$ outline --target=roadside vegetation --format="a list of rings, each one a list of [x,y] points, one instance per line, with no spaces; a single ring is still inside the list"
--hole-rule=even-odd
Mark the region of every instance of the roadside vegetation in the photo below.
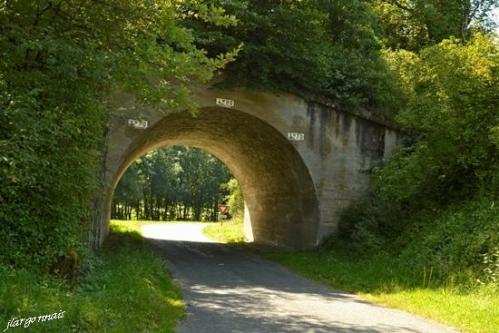
[[[457,328],[463,332],[494,333],[499,325],[499,285],[497,284],[499,255],[494,253],[490,256],[479,254],[477,249],[483,246],[482,240],[497,234],[499,211],[490,201],[485,200],[481,202],[474,202],[463,208],[451,208],[436,219],[430,215],[409,230],[395,243],[383,246],[370,253],[373,249],[358,241],[346,240],[339,237],[331,238],[317,250],[298,252],[261,252],[252,247],[249,249],[268,259],[275,261],[304,276],[328,285],[335,289],[352,292],[369,301],[408,311]],[[218,224],[204,228],[205,235],[220,241],[231,244],[240,244],[243,236],[242,224],[226,222],[222,225]],[[478,218],[475,214],[481,210],[482,215]],[[367,248],[359,249],[363,244]],[[484,232],[476,232],[482,228]]]
[[[499,50],[497,41],[477,32],[465,45],[453,38],[423,49],[416,53],[401,51],[391,57],[400,72],[401,83],[405,90],[407,101],[395,119],[406,132],[405,145],[384,165],[373,171],[371,193],[355,205],[344,211],[340,219],[337,234],[324,242],[322,250],[299,259],[276,257],[305,273],[329,280],[333,285],[371,294],[374,300],[413,311],[455,326],[466,332],[495,332],[498,326],[499,280],[499,143],[497,135],[499,120]],[[303,262],[313,262],[314,255],[325,260],[339,256],[350,267],[351,281],[358,281],[361,271],[370,269],[372,275],[360,286],[338,283],[339,278],[333,262],[316,269]]]
[[[336,236],[325,240],[320,250],[302,253],[267,255],[307,275],[374,300],[418,313],[472,332],[493,332],[497,327],[499,264],[499,43],[490,15],[498,0],[401,0],[211,1],[142,0],[46,1],[5,1],[0,3],[0,255],[0,313],[3,317],[66,310],[65,321],[51,321],[55,331],[77,330],[156,330],[150,326],[165,320],[166,331],[180,314],[182,308],[160,261],[149,253],[132,234],[116,233],[97,257],[88,252],[93,200],[100,189],[101,166],[112,92],[121,91],[135,95],[136,108],[153,107],[168,111],[195,112],[196,106],[190,97],[190,85],[205,84],[218,74],[218,85],[297,93],[313,104],[318,94],[337,110],[364,111],[399,128],[403,136],[393,158],[372,170],[372,187],[368,195],[342,213]],[[164,150],[145,157],[129,173],[138,172],[139,187],[126,188],[127,175],[123,181],[124,196],[117,195],[113,211],[116,217],[146,219],[217,219],[216,201],[235,192],[217,186],[230,180],[220,168],[192,150],[177,150],[169,165],[162,162]],[[237,239],[240,222],[228,222],[224,227],[214,226],[209,233],[221,239]],[[186,183],[175,182],[182,172],[199,175]],[[166,184],[185,196],[176,199],[160,183]],[[174,317],[156,317],[150,305]],[[236,213],[238,203],[229,203],[236,221],[242,220]],[[175,159],[180,155],[191,158],[185,166]],[[203,197],[195,189],[206,185]],[[52,330],[52,326],[38,326],[41,331]],[[189,166],[199,166],[187,172]]]
[[[165,269],[165,263],[147,247],[138,233],[126,225],[113,223],[111,233],[104,246],[90,261],[84,264],[82,273],[76,279],[69,282],[65,279],[35,274],[27,270],[15,270],[0,265],[0,328],[5,329],[8,321],[14,317],[21,318],[33,317],[63,311],[63,318],[44,322],[35,322],[28,326],[31,332],[174,332],[178,321],[183,318],[185,309],[179,289],[175,286]]]
[[[318,251],[285,253],[260,253],[263,257],[277,262],[304,276],[326,284],[335,289],[351,292],[357,294],[366,300],[411,312],[456,328],[463,332],[496,333],[499,326],[499,288],[492,284],[479,284],[463,285],[450,279],[443,281],[434,277],[435,272],[431,267],[421,268],[412,266],[410,261],[404,261],[386,254],[377,255],[362,259],[351,257],[342,252],[338,253],[329,249],[323,249]]]
[[[400,51],[390,55],[392,63],[400,72],[401,85],[406,91],[406,103],[395,119],[406,132],[404,146],[384,165],[373,171],[371,193],[356,204],[344,211],[340,219],[337,235],[325,240],[320,250],[305,253],[273,254],[268,256],[307,276],[326,282],[334,287],[359,293],[370,300],[406,310],[452,325],[465,332],[496,332],[499,325],[499,168],[499,143],[497,135],[499,120],[499,49],[495,41],[482,34],[477,34],[464,45],[456,39],[447,40],[417,52]]]
[[[211,224],[207,226],[203,229],[203,233],[211,239],[219,241],[223,243],[239,243],[244,242],[243,227],[243,222],[241,218],[237,218],[226,221]]]
[[[496,332],[498,327],[499,281],[499,102],[499,49],[497,36],[486,33],[486,13],[482,13],[482,24],[452,14],[453,7],[438,7],[434,1],[424,2],[416,1],[390,2],[378,1],[375,8],[385,29],[382,36],[392,48],[384,51],[384,57],[393,72],[402,93],[398,110],[393,118],[403,132],[402,146],[391,159],[372,171],[372,184],[370,193],[356,204],[345,210],[339,220],[338,234],[325,240],[319,250],[301,253],[276,253],[265,255],[309,277],[325,282],[336,288],[357,292],[371,300],[410,311],[452,325],[465,332]],[[494,5],[494,1],[477,1],[483,9]],[[405,35],[397,35],[393,29],[398,26]]]
[[[226,201],[230,210],[231,218],[228,220],[222,220],[219,222],[211,224],[203,229],[203,233],[210,238],[225,243],[239,243],[244,242],[243,226],[244,204],[243,196],[237,180],[233,178],[224,186],[228,194],[225,198]]]
[[[173,1],[128,0],[123,1],[107,0],[95,3],[76,0],[60,1],[43,0],[39,1],[5,1],[0,3],[0,177],[0,263],[15,268],[25,268],[46,273],[51,265],[73,253],[81,257],[87,255],[89,229],[92,212],[92,201],[99,189],[100,166],[110,107],[110,96],[117,91],[132,93],[136,98],[134,107],[155,107],[170,111],[195,111],[190,95],[190,85],[205,83],[233,57],[234,53],[217,55],[214,59],[207,57],[205,52],[194,45],[192,32],[180,25],[180,21],[194,15],[217,25],[233,25],[235,20],[216,8],[193,4],[186,13]]]
[[[196,107],[190,97],[190,85],[205,83],[232,58],[235,52],[209,58],[204,51],[194,45],[192,32],[180,25],[180,21],[194,15],[213,24],[233,25],[236,20],[216,8],[193,4],[187,13],[170,1],[120,1],[108,0],[96,2],[47,1],[9,1],[0,3],[0,189],[0,324],[3,330],[13,317],[21,318],[64,312],[64,318],[29,325],[31,330],[45,332],[173,332],[177,321],[183,316],[184,308],[178,289],[173,285],[162,260],[152,254],[135,233],[115,229],[102,250],[92,254],[88,251],[93,199],[100,189],[100,170],[110,107],[109,96],[118,91],[135,95],[135,107],[149,106],[171,111],[194,112]]]

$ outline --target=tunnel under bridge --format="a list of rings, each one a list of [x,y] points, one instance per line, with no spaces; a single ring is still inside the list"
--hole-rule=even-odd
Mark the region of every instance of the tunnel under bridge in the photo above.
[[[119,95],[113,97],[110,123],[106,139],[102,176],[103,188],[95,204],[95,213],[91,233],[93,248],[99,248],[108,232],[113,192],[123,173],[138,158],[157,148],[175,145],[185,145],[200,148],[212,154],[224,162],[240,184],[245,201],[244,223],[245,239],[289,249],[305,249],[317,245],[321,239],[335,231],[341,210],[362,196],[368,188],[370,171],[390,155],[397,143],[397,130],[371,117],[368,113],[354,113],[339,111],[325,102],[308,101],[290,94],[274,94],[242,90],[230,91],[208,88],[194,89],[194,95],[199,107],[195,114],[148,108],[138,110],[131,96]]]

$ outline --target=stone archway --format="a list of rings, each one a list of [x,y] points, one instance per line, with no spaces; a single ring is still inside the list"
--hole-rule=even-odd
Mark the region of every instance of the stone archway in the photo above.
[[[99,248],[107,234],[113,190],[122,174],[135,159],[151,150],[163,146],[182,144],[201,148],[215,155],[227,165],[240,183],[246,199],[246,222],[250,220],[255,241],[295,249],[314,247],[326,236],[336,231],[340,215],[343,209],[366,193],[369,187],[370,171],[391,155],[400,138],[396,129],[374,117],[368,112],[339,110],[323,101],[307,101],[294,95],[238,90],[227,91],[208,87],[196,87],[191,98],[199,105],[199,112],[194,116],[186,112],[170,113],[150,108],[138,108],[132,96],[117,93],[110,98],[111,116],[109,130],[106,137],[102,175],[103,188],[95,202],[93,223],[90,236],[93,248]]]
[[[176,145],[186,145],[203,149],[220,159],[239,181],[245,200],[245,226],[247,237],[258,243],[266,243],[285,248],[300,249],[312,247],[316,242],[319,214],[318,205],[313,182],[307,168],[295,148],[281,133],[265,122],[246,113],[234,110],[213,107],[200,109],[194,116],[186,112],[173,113],[164,117],[131,144],[119,166],[114,173],[106,199],[106,210],[108,215],[114,189],[122,175],[133,161],[150,151],[163,146]]]

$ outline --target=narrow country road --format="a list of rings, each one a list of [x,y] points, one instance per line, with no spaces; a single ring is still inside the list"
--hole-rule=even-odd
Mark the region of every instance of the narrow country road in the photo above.
[[[182,289],[185,300],[188,304],[186,320],[177,328],[180,333],[278,333],[282,332],[313,333],[337,332],[341,333],[442,332],[458,332],[449,328],[404,312],[370,304],[350,294],[334,291],[322,285],[297,276],[279,265],[262,259],[257,256],[209,240],[202,235],[204,224],[194,223],[183,223],[167,225],[149,225],[143,226],[142,232],[167,260],[169,269]]]

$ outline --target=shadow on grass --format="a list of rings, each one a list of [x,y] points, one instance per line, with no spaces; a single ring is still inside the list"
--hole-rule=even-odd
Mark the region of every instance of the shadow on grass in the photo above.
[[[62,280],[50,275],[42,276],[27,271],[0,269],[0,324],[2,331],[6,326],[8,321],[13,318],[26,318],[64,311],[64,315],[61,319],[32,323],[29,328],[29,332],[174,332],[178,321],[184,316],[185,312],[179,289],[173,283],[165,268],[165,262],[153,253],[137,232],[133,231],[113,230],[99,252],[88,261],[85,273],[72,288]]]
[[[271,260],[276,261],[306,276],[343,290],[358,293],[368,293],[373,294],[397,292],[404,290],[411,290],[423,288],[430,289],[437,289],[442,287],[446,284],[433,278],[430,272],[421,272],[409,271],[398,263],[396,259],[386,256],[374,256],[368,259],[353,259],[341,254],[325,250],[314,250],[312,251],[292,252],[258,251],[260,255]]]
[[[145,244],[142,235],[138,231],[130,230],[123,230],[119,228],[112,226],[111,230],[103,245],[100,250],[104,252],[111,251],[125,247],[127,248],[134,247],[140,248],[144,248]]]

